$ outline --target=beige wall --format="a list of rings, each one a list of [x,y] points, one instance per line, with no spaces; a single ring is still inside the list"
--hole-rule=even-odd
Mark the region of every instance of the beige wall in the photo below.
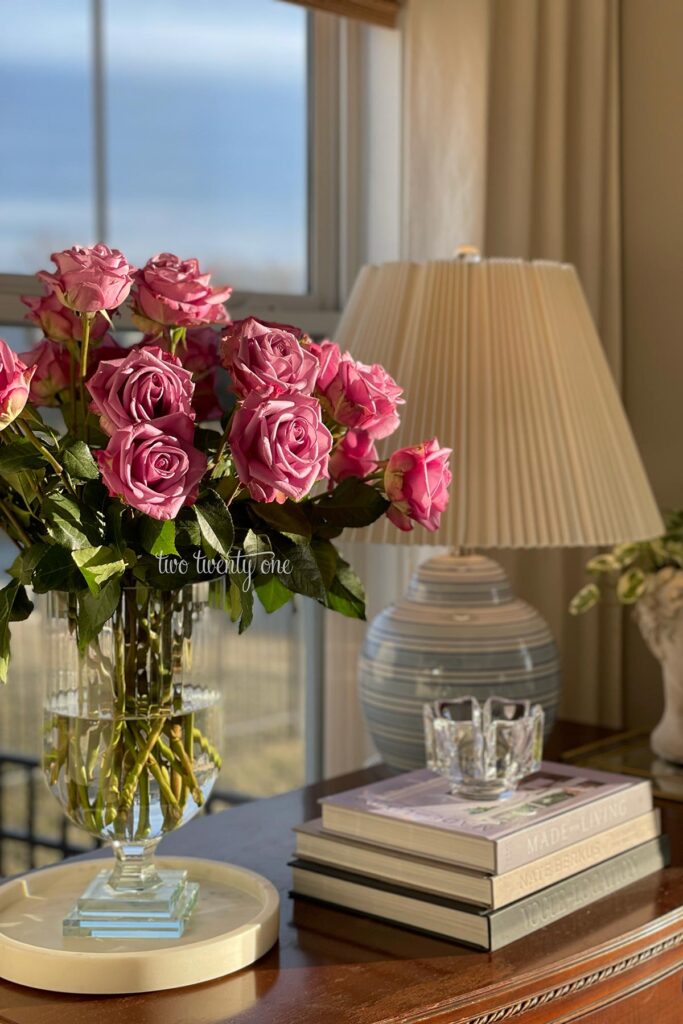
[[[683,0],[622,0],[622,145],[624,316],[624,395],[626,408],[658,500],[663,508],[683,505],[683,10]],[[662,704],[658,669],[633,625],[626,635],[625,668],[627,725],[636,725],[655,719]]]

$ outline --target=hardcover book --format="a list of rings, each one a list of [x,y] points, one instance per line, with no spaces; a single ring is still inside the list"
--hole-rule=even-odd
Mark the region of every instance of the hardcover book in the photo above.
[[[525,865],[499,875],[495,875],[367,844],[325,831],[320,818],[296,828],[296,857],[302,860],[324,864],[359,875],[365,875],[391,882],[404,887],[427,891],[494,909],[504,906],[654,838],[660,835],[660,812],[654,810]]]
[[[523,780],[515,794],[503,801],[474,801],[450,794],[447,779],[425,768],[322,799],[322,828],[367,842],[492,873],[500,874],[572,845],[653,810],[651,786],[647,780],[544,761],[539,771]]]
[[[503,908],[491,911],[433,894],[412,890],[387,882],[356,875],[325,865],[301,861],[292,864],[294,894],[447,938],[454,939],[485,950],[495,950],[623,888],[666,866],[669,857],[667,839],[663,835]]]

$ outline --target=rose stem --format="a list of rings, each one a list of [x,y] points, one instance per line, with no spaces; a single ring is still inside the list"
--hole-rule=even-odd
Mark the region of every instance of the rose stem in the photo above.
[[[45,459],[47,460],[58,475],[63,476],[63,471],[62,467],[58,462],[36,436],[29,425],[21,417],[17,422],[21,431],[31,442]]]
[[[181,763],[188,778],[192,796],[199,808],[203,805],[203,795],[198,785],[192,766],[182,742],[182,727],[178,722],[170,725],[169,733],[171,749]]]
[[[149,756],[166,722],[166,718],[160,718],[159,723],[150,730],[144,743],[137,753],[134,763],[126,775],[121,793],[121,800],[119,806],[119,814],[128,812],[132,804],[140,775]]]

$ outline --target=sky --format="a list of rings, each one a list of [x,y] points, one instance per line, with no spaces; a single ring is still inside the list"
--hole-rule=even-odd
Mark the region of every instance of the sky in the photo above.
[[[303,9],[272,0],[102,0],[105,31],[105,102],[108,241],[137,265],[158,251],[173,251],[182,257],[195,256],[216,275],[216,283],[229,283],[244,290],[306,291],[307,208],[306,157],[306,18]],[[54,249],[95,242],[90,0],[0,0],[0,272],[31,273],[47,264]]]

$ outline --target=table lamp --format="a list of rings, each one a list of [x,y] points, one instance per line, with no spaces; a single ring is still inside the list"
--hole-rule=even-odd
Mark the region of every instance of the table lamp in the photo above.
[[[502,567],[480,551],[491,548],[548,548],[608,545],[658,536],[664,527],[574,267],[554,262],[480,258],[478,250],[465,246],[453,260],[365,266],[358,276],[337,331],[337,341],[363,363],[380,362],[405,389],[407,401],[390,450],[433,436],[453,450],[451,500],[436,533],[398,531],[385,517],[357,537],[369,542],[447,545],[451,551],[421,564],[404,598],[375,617],[367,632],[359,667],[361,703],[376,746],[388,764],[402,770],[425,764],[421,708],[428,701],[472,695],[482,701],[492,695],[541,702],[549,729],[560,698],[559,654],[548,626],[536,610],[514,596]]]

